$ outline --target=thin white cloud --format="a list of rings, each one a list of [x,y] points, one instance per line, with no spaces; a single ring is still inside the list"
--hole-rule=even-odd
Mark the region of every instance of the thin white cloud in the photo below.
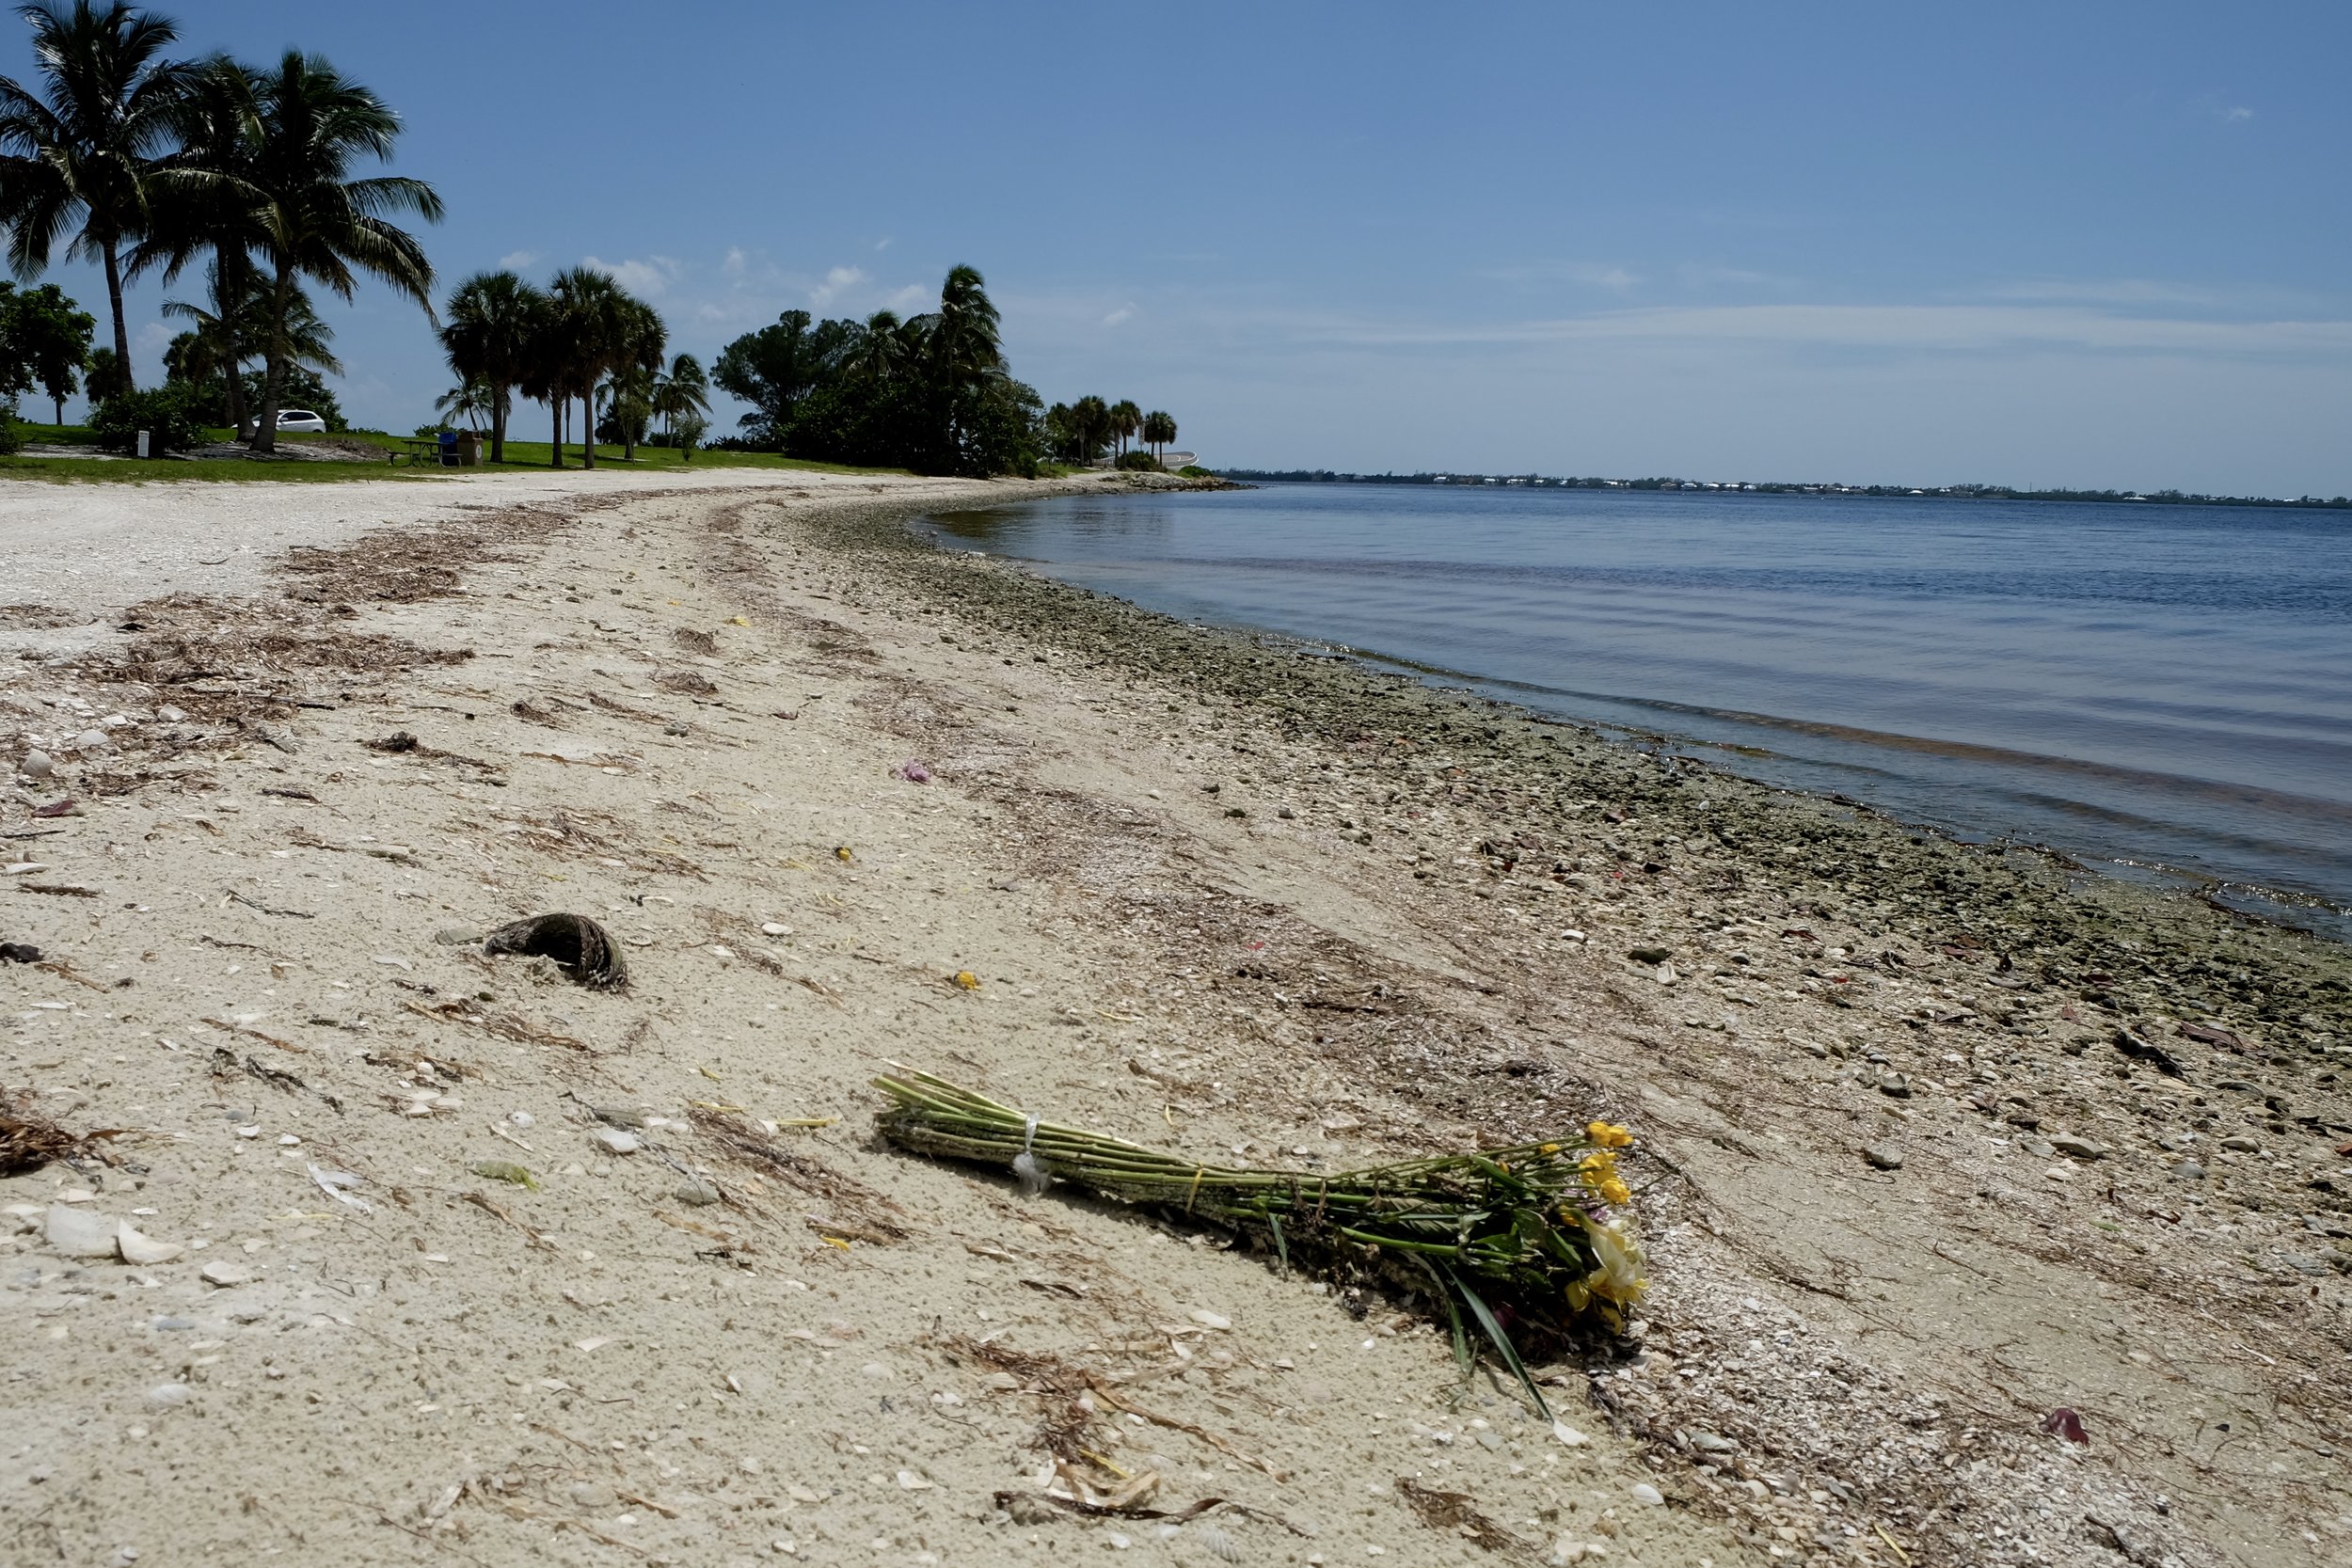
[[[1554,261],[1485,269],[1478,275],[1500,281],[1521,283],[1567,283],[1622,293],[1636,286],[1642,281],[1641,276],[1621,265],[1582,261]]]
[[[885,236],[878,241],[874,247],[877,252],[887,250],[893,242],[893,237]]]
[[[868,281],[868,276],[861,268],[837,265],[828,270],[821,280],[807,290],[810,304],[818,309],[824,309],[836,298]]]
[[[1115,327],[1133,318],[1136,312],[1136,308],[1131,302],[1113,310],[1102,317],[1102,325],[1108,327]]]
[[[511,252],[501,258],[498,264],[502,269],[517,270],[530,267],[541,259],[541,252],[524,249]]]
[[[2239,105],[2228,107],[2223,113],[2221,117],[2225,123],[2237,123],[2249,120],[2255,117],[2255,112],[2249,107]]]
[[[739,246],[730,246],[725,253],[722,262],[722,273],[731,278],[740,277],[747,270],[749,263],[748,254]]]
[[[683,273],[682,264],[675,259],[657,255],[644,260],[631,259],[617,262],[608,262],[593,256],[583,258],[583,265],[609,275],[625,290],[650,298],[659,298],[665,294]]]

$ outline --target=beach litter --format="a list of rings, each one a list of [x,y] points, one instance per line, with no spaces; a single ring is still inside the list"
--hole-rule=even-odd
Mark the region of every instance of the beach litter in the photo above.
[[[482,940],[485,954],[546,957],[564,969],[577,983],[595,990],[622,990],[628,985],[627,964],[612,936],[600,924],[585,916],[561,912],[533,916],[498,927]]]
[[[926,784],[932,781],[933,776],[930,769],[918,759],[910,758],[897,767],[893,771],[893,776],[912,784]]]
[[[1638,1248],[1623,1212],[1632,1197],[1615,1162],[1634,1139],[1626,1129],[1598,1121],[1559,1139],[1329,1174],[1212,1165],[1027,1115],[929,1073],[903,1069],[874,1083],[894,1103],[877,1118],[883,1139],[913,1152],[1009,1167],[1028,1189],[1057,1179],[1091,1193],[1233,1228],[1277,1257],[1282,1268],[1302,1267],[1345,1288],[1376,1283],[1406,1298],[1441,1304],[1466,1373],[1474,1358],[1473,1326],[1550,1423],[1559,1425],[1524,1367],[1518,1343],[1544,1352],[1593,1334],[1617,1335],[1646,1287]]]

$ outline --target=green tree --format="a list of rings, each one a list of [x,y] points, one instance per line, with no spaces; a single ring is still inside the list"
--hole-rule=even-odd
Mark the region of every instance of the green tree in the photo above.
[[[225,55],[216,55],[194,68],[169,117],[179,146],[152,173],[149,230],[128,258],[126,273],[133,277],[158,267],[168,285],[198,257],[208,257],[208,292],[215,302],[237,300],[237,309],[217,312],[212,333],[220,361],[230,367],[225,416],[241,440],[252,434],[242,373],[245,363],[264,348],[270,318],[252,254],[262,239],[257,181],[260,121],[255,72]]]
[[[512,392],[528,379],[548,304],[547,295],[512,271],[481,272],[463,281],[450,297],[441,340],[450,366],[463,384],[490,388],[490,462],[501,462]]]
[[[229,292],[217,261],[207,266],[208,304],[167,299],[161,313],[194,325],[172,346],[179,350],[175,358],[167,349],[167,376],[203,385],[217,376],[222,382],[220,400],[209,409],[244,436],[249,434],[246,412],[258,401],[246,395],[246,366],[271,334],[272,291],[248,267],[237,270],[239,298]],[[294,292],[280,334],[289,366],[317,373],[341,374],[344,369],[330,348],[334,331],[318,314],[306,291]]]
[[[53,401],[56,422],[63,424],[62,402],[72,394],[89,359],[95,320],[55,284],[45,284],[12,298],[7,326],[12,353],[26,368],[30,386],[37,386]]]
[[[92,406],[131,390],[130,383],[122,372],[121,364],[113,348],[101,345],[90,350],[83,378],[83,393]]]
[[[548,291],[550,307],[543,336],[546,365],[551,374],[550,388],[558,398],[578,398],[582,405],[581,443],[583,467],[595,467],[596,392],[600,380],[613,361],[624,331],[625,294],[607,272],[582,266],[557,273]]]
[[[1178,428],[1173,417],[1164,411],[1152,411],[1143,415],[1139,426],[1141,439],[1152,447],[1154,459],[1164,458],[1166,447],[1177,439]]]
[[[461,419],[479,434],[484,420],[494,418],[498,394],[487,383],[481,381],[467,381],[442,394],[434,404],[435,411],[450,419]]]
[[[1117,443],[1118,453],[1124,456],[1127,442],[1137,434],[1142,419],[1142,412],[1137,404],[1131,400],[1122,399],[1108,409],[1110,431]]]
[[[707,432],[709,408],[707,376],[696,356],[682,353],[676,356],[656,383],[651,399],[652,413],[663,420],[664,435],[675,436],[680,420],[690,418],[700,418]]]
[[[772,325],[735,339],[724,347],[711,369],[711,381],[723,390],[752,405],[755,411],[740,421],[758,443],[780,450],[801,403],[822,381],[824,366],[810,335],[811,318],[807,310],[785,310]]]
[[[624,449],[624,461],[631,461],[653,414],[653,396],[662,369],[667,329],[658,312],[649,305],[614,287],[619,296],[612,310],[613,334],[607,367],[612,416]]]
[[[123,303],[123,253],[149,227],[149,180],[171,137],[173,111],[188,87],[189,67],[161,57],[177,37],[175,24],[116,0],[103,7],[77,0],[70,8],[52,0],[19,8],[31,28],[41,89],[36,93],[11,78],[0,77],[0,220],[8,227],[8,261],[21,277],[45,270],[58,238],[73,230],[67,255],[100,262],[109,293],[115,373],[125,391],[131,385],[129,347]]]
[[[1111,423],[1110,405],[1100,396],[1087,395],[1077,400],[1072,406],[1072,424],[1076,436],[1080,453],[1075,461],[1086,464],[1094,463],[1111,440]]]
[[[252,182],[260,237],[258,248],[271,277],[271,305],[263,385],[253,444],[259,452],[274,450],[278,398],[289,361],[284,330],[300,278],[315,279],[344,299],[352,298],[359,275],[371,275],[418,302],[431,317],[432,268],[417,238],[390,222],[386,214],[412,213],[430,222],[440,219],[443,204],[428,183],[406,176],[349,177],[359,158],[389,159],[400,127],[400,118],[371,91],[335,71],[324,57],[288,51],[275,69],[255,78],[257,136]]]

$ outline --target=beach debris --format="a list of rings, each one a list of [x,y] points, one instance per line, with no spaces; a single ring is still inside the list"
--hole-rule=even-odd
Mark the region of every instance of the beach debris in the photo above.
[[[590,1135],[593,1141],[607,1151],[619,1156],[632,1155],[644,1147],[644,1141],[638,1134],[616,1128],[605,1127],[593,1130]]]
[[[485,1160],[473,1163],[469,1168],[473,1175],[519,1186],[533,1191],[541,1190],[541,1183],[527,1167],[510,1161]]]
[[[2181,1037],[2240,1054],[2248,1053],[2250,1048],[2243,1038],[2233,1031],[2212,1024],[2196,1022],[2181,1023],[2177,1032]]]
[[[79,1259],[118,1256],[119,1222],[103,1213],[75,1205],[59,1202],[51,1205],[44,1218],[43,1230],[45,1243],[59,1255]]]
[[[691,654],[701,657],[714,657],[718,652],[717,639],[712,633],[697,629],[680,627],[672,632],[672,640],[675,645]]]
[[[1889,1144],[1879,1144],[1866,1147],[1862,1151],[1865,1159],[1872,1167],[1886,1171],[1899,1170],[1904,1163],[1904,1156],[1900,1150]]]
[[[254,1277],[251,1272],[240,1265],[224,1260],[207,1264],[200,1272],[201,1279],[217,1289],[229,1289],[247,1283]]]
[[[0,942],[0,962],[11,962],[23,964],[37,964],[42,961],[41,950],[33,944],[19,942]]]
[[[1628,955],[1634,961],[1654,966],[1664,964],[1672,956],[1672,949],[1664,946],[1650,945],[1629,949]]]
[[[372,1204],[348,1190],[362,1180],[353,1173],[326,1170],[314,1164],[307,1165],[308,1173],[315,1184],[331,1198],[364,1214],[371,1214],[374,1212]]]
[[[893,776],[912,784],[926,784],[932,781],[932,771],[918,759],[909,758],[893,769]]]
[[[118,1222],[116,1241],[119,1256],[124,1262],[140,1266],[153,1266],[171,1261],[182,1256],[185,1249],[183,1244],[161,1242],[149,1237],[132,1227],[127,1222]]]
[[[2113,1046],[2126,1057],[2146,1062],[2166,1076],[2185,1080],[2185,1071],[2180,1063],[2162,1048],[2141,1037],[2127,1028],[2119,1028],[2112,1037]]]
[[[700,673],[689,670],[672,670],[663,672],[655,678],[654,684],[662,689],[678,694],[693,696],[714,696],[719,689],[715,684]]]
[[[57,800],[36,805],[32,811],[33,816],[42,818],[55,818],[73,815],[78,802],[77,799],[69,797]]]
[[[2089,1446],[2090,1439],[2079,1414],[2072,1407],[2060,1406],[2052,1410],[2042,1422],[2042,1431],[2072,1444]]]
[[[1428,1488],[1405,1476],[1394,1479],[1394,1490],[1427,1528],[1446,1533],[1457,1533],[1485,1550],[1532,1553],[1534,1547],[1479,1511],[1470,1495]]]
[[[1622,1334],[1627,1314],[1646,1289],[1638,1247],[1621,1213],[1632,1196],[1615,1162],[1635,1140],[1627,1129],[1598,1120],[1560,1139],[1332,1174],[1209,1166],[1186,1158],[1035,1117],[928,1073],[903,1069],[874,1083],[895,1103],[877,1118],[883,1139],[914,1152],[1020,1168],[1020,1161],[1082,1190],[1239,1230],[1291,1268],[1303,1266],[1346,1287],[1374,1282],[1442,1307],[1466,1374],[1470,1368],[1473,1325],[1550,1424],[1554,1417],[1526,1370],[1505,1321],[1532,1342],[1556,1344],[1593,1327]]]
[[[0,1101],[0,1176],[13,1176],[36,1170],[52,1162],[83,1153],[89,1139],[119,1136],[119,1130],[103,1130],[77,1135],[31,1109],[32,1095],[26,1093]]]
[[[959,988],[968,990],[977,990],[980,989],[982,982],[971,970],[961,970],[951,976],[952,982]]]
[[[606,927],[584,915],[559,912],[533,916],[498,927],[482,940],[486,954],[546,957],[563,968],[576,982],[594,990],[622,990],[628,985],[627,963]]]

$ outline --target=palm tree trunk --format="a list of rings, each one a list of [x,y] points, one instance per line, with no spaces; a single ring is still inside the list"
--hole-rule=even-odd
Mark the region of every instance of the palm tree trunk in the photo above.
[[[593,378],[583,390],[582,404],[583,411],[582,444],[583,468],[595,468],[595,388]]]
[[[249,439],[241,376],[243,354],[235,325],[235,303],[243,298],[242,257],[234,260],[225,250],[217,255],[215,277],[221,280],[215,302],[225,344],[227,366],[225,410],[234,430],[234,439]]]
[[[508,409],[508,388],[502,384],[495,388],[495,399],[491,412],[491,445],[490,461],[494,464],[503,463],[503,445]]]
[[[285,321],[293,298],[294,277],[290,268],[280,265],[272,297],[269,338],[265,350],[265,370],[261,408],[256,411],[251,451],[258,452],[273,452],[285,366]]]
[[[561,394],[551,392],[548,398],[551,422],[551,467],[559,468],[563,467],[564,427],[564,414],[569,403]]]
[[[53,401],[55,404],[56,423],[61,427],[63,422],[62,418],[62,397],[54,397]]]
[[[135,389],[124,309],[120,265],[115,243],[108,241],[102,248],[103,270],[109,296],[114,343],[118,360],[119,390],[127,392]]]

